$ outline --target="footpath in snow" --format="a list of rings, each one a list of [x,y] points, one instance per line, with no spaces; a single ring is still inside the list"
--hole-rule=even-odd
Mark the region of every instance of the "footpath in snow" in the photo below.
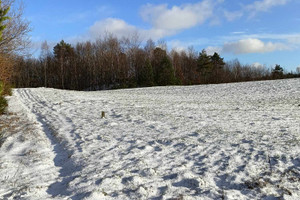
[[[300,79],[282,80],[213,85],[141,88],[135,89],[89,92],[69,91],[45,88],[27,89],[16,89],[9,101],[11,111],[16,115],[1,117],[6,120],[14,118],[11,128],[0,128],[6,132],[0,150],[0,199],[148,199],[156,200],[165,199],[300,199]],[[105,112],[105,118],[101,117],[101,111]]]

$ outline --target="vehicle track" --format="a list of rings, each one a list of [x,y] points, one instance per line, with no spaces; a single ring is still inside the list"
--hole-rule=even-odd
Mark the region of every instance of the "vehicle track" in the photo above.
[[[80,171],[82,167],[81,163],[77,163],[71,156],[76,153],[75,151],[82,152],[80,145],[81,141],[81,137],[75,133],[75,126],[70,118],[66,117],[57,110],[53,108],[53,104],[48,101],[37,92],[33,93],[30,89],[17,89],[16,93],[25,108],[32,114],[30,117],[37,121],[42,127],[47,136],[51,142],[55,156],[54,161],[55,166],[60,168],[60,174],[56,182],[49,186],[47,192],[54,197],[60,197],[69,196],[73,191],[69,191],[67,187],[69,182],[73,180],[77,177],[76,172]],[[67,138],[60,135],[61,131],[68,132],[70,133],[70,137]],[[67,147],[74,142],[75,142],[75,150]]]

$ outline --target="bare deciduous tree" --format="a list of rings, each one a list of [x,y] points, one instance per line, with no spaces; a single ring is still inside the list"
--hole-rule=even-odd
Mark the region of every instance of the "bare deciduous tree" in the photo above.
[[[296,68],[297,75],[298,74],[300,74],[300,66]]]
[[[213,55],[207,55],[205,51],[199,53],[191,47],[186,51],[177,52],[176,49],[170,52],[158,47],[155,48],[155,44],[152,40],[148,40],[144,46],[140,46],[140,43],[137,37],[119,39],[111,34],[108,34],[103,37],[91,42],[83,42],[72,45],[64,42],[58,43],[54,48],[53,54],[49,52],[48,46],[44,43],[40,59],[30,59],[19,56],[18,62],[14,71],[14,84],[18,87],[37,87],[44,86],[58,88],[77,90],[94,90],[114,88],[124,88],[142,86],[185,84],[183,85],[196,84],[221,83],[230,82],[259,80],[272,79],[271,73],[265,66],[255,67],[248,65],[242,65],[238,60],[234,60],[225,64],[222,58],[216,53]],[[292,74],[288,77],[297,77]],[[202,56],[200,60],[197,55]]]
[[[29,22],[24,19],[23,16],[24,7],[22,2],[17,1],[13,0],[2,0],[2,7],[5,8],[11,7],[7,15],[10,18],[3,23],[6,27],[3,31],[2,35],[2,39],[0,42],[0,54],[7,54],[16,53],[20,54],[25,52],[25,50],[29,47],[30,43],[30,40],[28,34],[31,30],[29,24]]]
[[[44,70],[44,87],[47,87],[47,79],[48,63],[50,62],[48,62],[51,56],[51,53],[50,48],[47,42],[48,41],[44,41],[41,46],[41,52],[40,59],[43,64]]]

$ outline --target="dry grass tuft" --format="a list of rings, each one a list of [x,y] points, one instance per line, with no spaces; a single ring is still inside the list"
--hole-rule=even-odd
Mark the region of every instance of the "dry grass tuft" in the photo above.
[[[12,113],[7,113],[9,114],[1,115],[0,116],[0,149],[2,145],[7,137],[11,134],[15,133],[18,127],[18,123],[20,118],[14,114]]]

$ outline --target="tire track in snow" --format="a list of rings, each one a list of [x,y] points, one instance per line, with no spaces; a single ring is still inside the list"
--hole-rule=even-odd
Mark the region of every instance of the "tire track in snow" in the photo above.
[[[30,118],[38,121],[41,125],[43,130],[51,142],[55,156],[54,161],[55,166],[60,168],[59,172],[60,176],[58,177],[56,182],[49,186],[47,192],[54,197],[70,196],[73,191],[68,191],[68,183],[77,178],[76,172],[79,172],[82,168],[80,164],[76,163],[77,162],[71,158],[75,151],[81,152],[80,142],[76,142],[76,150],[69,149],[66,145],[70,145],[68,140],[74,140],[81,139],[80,136],[75,134],[75,127],[71,119],[64,116],[50,106],[51,104],[38,94],[33,94],[31,89],[18,89],[17,93],[20,99],[24,106],[31,114]],[[71,134],[71,138],[61,138],[59,134],[62,131],[67,131]],[[49,122],[55,122],[55,124],[59,124],[58,128],[56,128]]]

